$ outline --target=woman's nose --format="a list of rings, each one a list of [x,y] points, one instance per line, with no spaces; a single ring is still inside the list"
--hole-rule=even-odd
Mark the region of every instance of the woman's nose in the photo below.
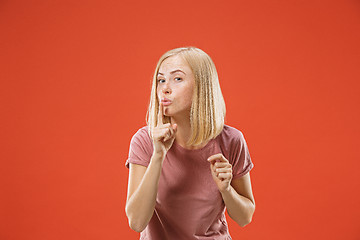
[[[170,94],[171,93],[171,89],[168,84],[164,85],[163,92],[163,93]]]

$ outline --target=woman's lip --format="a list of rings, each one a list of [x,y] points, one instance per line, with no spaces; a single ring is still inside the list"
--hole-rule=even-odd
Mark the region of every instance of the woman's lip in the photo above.
[[[163,106],[167,106],[171,104],[171,101],[162,101]]]

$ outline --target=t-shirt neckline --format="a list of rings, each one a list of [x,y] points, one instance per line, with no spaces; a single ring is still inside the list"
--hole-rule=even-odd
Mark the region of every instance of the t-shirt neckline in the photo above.
[[[180,151],[192,153],[197,152],[201,152],[209,148],[212,144],[215,139],[211,139],[206,145],[201,148],[195,149],[187,149],[183,147],[179,144],[176,142],[176,138],[173,143],[173,146],[180,150]]]

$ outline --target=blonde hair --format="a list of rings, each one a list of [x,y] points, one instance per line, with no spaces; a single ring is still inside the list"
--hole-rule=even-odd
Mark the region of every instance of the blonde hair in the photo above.
[[[158,119],[159,103],[157,95],[157,77],[160,66],[164,60],[171,56],[178,55],[182,57],[189,65],[193,73],[195,80],[194,91],[190,114],[190,121],[192,133],[187,143],[187,146],[197,146],[214,138],[220,134],[223,129],[226,111],[224,99],[221,90],[215,65],[209,55],[202,50],[198,48],[190,46],[191,47],[182,47],[170,50],[161,56],[158,62],[153,76],[151,93],[149,107],[146,115],[146,119],[150,136],[152,136],[152,130],[157,124]],[[170,123],[171,121],[169,116],[164,116],[164,123]]]

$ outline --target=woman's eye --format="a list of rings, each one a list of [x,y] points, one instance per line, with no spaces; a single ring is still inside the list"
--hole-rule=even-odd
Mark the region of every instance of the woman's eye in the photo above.
[[[159,84],[160,83],[162,83],[166,80],[162,79],[158,79]]]
[[[178,77],[179,78],[174,78],[177,79],[182,80],[182,78]]]

